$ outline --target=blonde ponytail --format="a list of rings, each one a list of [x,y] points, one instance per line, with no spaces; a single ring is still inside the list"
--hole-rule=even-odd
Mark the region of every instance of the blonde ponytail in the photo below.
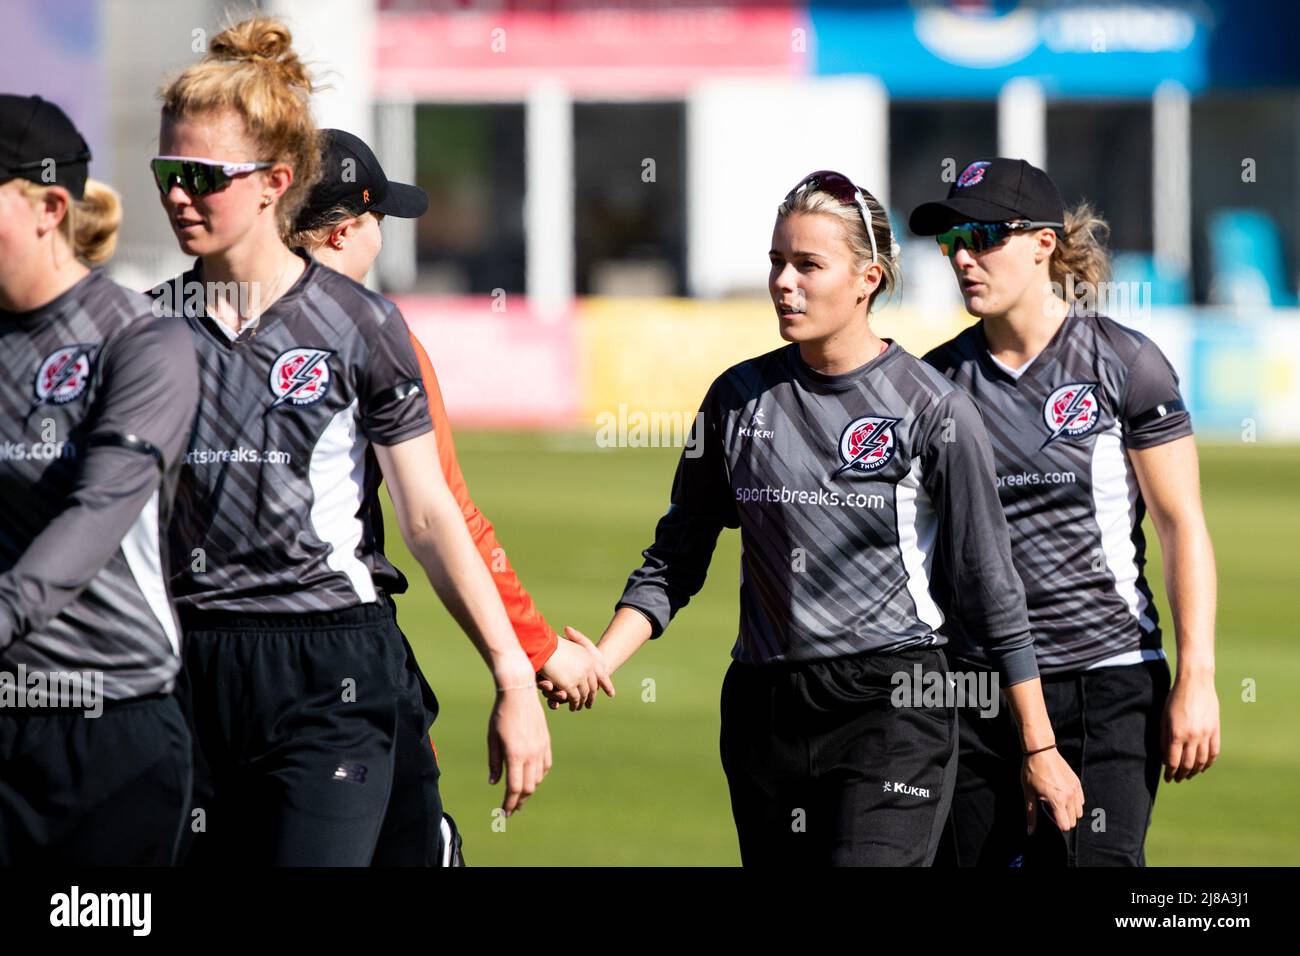
[[[1084,293],[1072,294],[1073,289],[1090,290],[1089,296],[1095,300],[1103,283],[1109,280],[1111,272],[1110,255],[1106,245],[1110,231],[1109,224],[1084,200],[1065,214],[1064,225],[1049,263],[1050,279],[1068,301],[1080,298]]]
[[[87,179],[82,200],[71,200],[58,228],[59,233],[77,258],[89,265],[99,265],[111,258],[115,250],[122,217],[122,207],[119,195],[108,185],[93,179]],[[43,202],[47,193],[53,187],[19,179],[20,187],[28,200],[34,204]]]
[[[72,242],[76,256],[92,266],[105,262],[114,254],[122,218],[122,206],[118,193],[106,184],[89,178],[85,185],[84,197],[70,210]]]

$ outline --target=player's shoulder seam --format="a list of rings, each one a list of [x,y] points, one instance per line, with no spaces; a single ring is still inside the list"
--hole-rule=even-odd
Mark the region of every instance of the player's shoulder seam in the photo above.
[[[784,359],[783,352],[791,346],[782,346],[763,354],[747,359],[733,365],[716,378],[715,384],[720,387],[725,387],[737,394],[747,394],[758,390],[761,383],[769,378],[774,370]]]
[[[944,359],[954,365],[973,360],[977,357],[977,350],[978,322],[965,328],[955,336],[928,351],[921,357],[921,361],[928,365]]]
[[[175,322],[183,328],[183,320],[174,320],[170,313],[160,313],[156,307],[156,300],[152,295],[125,287],[104,276],[100,301],[93,303],[92,308],[109,312],[115,320],[111,327],[105,330],[102,345],[106,348],[117,341],[147,335],[157,326],[162,334],[166,334],[169,323]],[[188,338],[188,331],[183,334]]]
[[[1110,317],[1102,314],[1085,315],[1085,320],[1091,324],[1097,337],[1113,349],[1121,359],[1128,360],[1151,341],[1150,337],[1138,330],[1125,325]]]
[[[917,409],[918,413],[929,409],[938,404],[952,393],[964,391],[925,360],[904,351],[899,359],[910,371],[926,398],[924,405]]]
[[[159,370],[160,374],[167,369],[184,369],[188,360],[195,361],[194,341],[189,325],[185,319],[168,315],[158,316],[147,312],[127,318],[112,334],[105,337],[101,351],[102,355],[114,354],[123,360],[148,359],[152,362],[165,361]]]
[[[918,384],[922,388],[923,400],[917,402],[912,413],[915,420],[919,422],[930,421],[935,415],[950,416],[956,411],[955,406],[960,406],[978,415],[979,412],[970,393],[963,387],[957,384],[926,362],[919,359],[913,359],[915,365]]]
[[[314,263],[318,271],[315,283],[317,293],[332,301],[346,314],[359,322],[368,320],[379,326],[385,323],[395,314],[400,314],[396,305],[386,297],[349,277],[319,263]]]

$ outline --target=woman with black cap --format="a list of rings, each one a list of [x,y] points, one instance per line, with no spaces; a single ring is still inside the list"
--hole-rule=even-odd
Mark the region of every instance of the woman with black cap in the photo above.
[[[315,260],[363,284],[382,246],[380,224],[386,216],[418,219],[428,208],[428,195],[417,186],[390,181],[372,150],[358,137],[343,130],[323,129],[322,175],[311,191],[286,242],[292,248],[304,248]],[[518,640],[539,675],[564,689],[572,709],[592,706],[598,686],[612,697],[614,691],[594,646],[584,638],[559,641],[509,563],[491,524],[472,501],[456,455],[450,424],[433,365],[414,332],[410,342],[419,364],[443,477],[455,497],[482,560],[493,571],[492,577]],[[404,577],[383,555],[383,515],[376,489],[370,500],[377,540],[376,566],[373,573],[376,585],[388,596],[404,593],[408,585]],[[444,844],[457,842],[453,825],[444,814]],[[385,830],[401,810],[391,802]],[[376,859],[381,860],[388,840],[383,838]],[[404,769],[399,765],[395,781],[395,795]],[[415,743],[426,747],[424,727]],[[418,794],[413,800],[412,815],[418,813]],[[396,615],[396,608],[389,597],[384,599]]]
[[[1214,681],[1215,563],[1201,507],[1195,444],[1175,372],[1152,340],[1096,312],[1109,278],[1104,223],[1086,203],[1067,213],[1058,190],[1044,172],[1022,160],[995,158],[966,165],[945,200],[923,204],[910,216],[913,233],[936,236],[956,275],[967,310],[981,320],[925,358],[975,399],[991,437],[1017,572],[1024,583],[1037,660],[1059,749],[1084,782],[1086,820],[1064,839],[1050,826],[1029,840],[1017,821],[1015,732],[1008,722],[962,712],[960,772],[942,858],[960,865],[1144,865],[1144,842],[1163,762],[1166,780],[1183,781],[1209,768],[1219,753],[1219,716]],[[1143,574],[1145,543],[1141,525],[1148,507],[1162,544],[1178,649],[1178,678],[1171,689],[1154,600]],[[953,655],[973,666],[988,666],[980,649],[954,638]]]
[[[314,259],[359,282],[365,282],[382,246],[380,224],[386,216],[418,219],[428,208],[428,196],[417,186],[389,181],[373,152],[360,138],[343,130],[323,129],[322,176],[314,186],[286,242],[292,248],[304,248]],[[492,526],[471,499],[457,459],[448,416],[432,361],[413,332],[410,343],[419,362],[444,478],[456,499],[482,559],[493,570],[493,578],[519,641],[540,674],[565,690],[572,709],[592,706],[598,687],[613,692],[594,645],[583,644],[576,632],[563,644],[546,622],[506,558]],[[407,585],[403,576],[384,560],[383,587],[390,594],[402,593]],[[382,534],[382,514],[375,494],[376,528]]]
[[[770,253],[769,290],[785,347],[724,371],[708,392],[674,479],[671,502],[599,645],[614,669],[666,626],[702,585],[721,528],[741,528],[742,568],[739,633],[722,691],[721,751],[745,865],[928,865],[933,859],[951,796],[956,757],[956,716],[939,629],[948,615],[995,657],[1024,745],[1025,810],[1032,826],[1040,799],[1064,829],[1074,825],[1083,803],[1077,779],[1055,752],[1034,663],[1020,583],[1012,570],[1005,523],[996,495],[988,440],[969,396],[870,328],[868,317],[876,298],[898,284],[897,249],[885,211],[875,198],[838,173],[819,170],[795,185],[778,208]]]
[[[189,804],[191,735],[172,692],[180,666],[179,631],[168,593],[164,534],[195,408],[197,372],[189,334],[174,322],[155,318],[146,297],[119,287],[93,266],[112,256],[121,211],[115,192],[86,177],[91,152],[65,113],[37,96],[0,95],[0,498],[0,769],[0,866],[71,865],[170,865],[174,858]]]
[[[370,503],[381,476],[387,482],[404,539],[451,613],[476,645],[496,683],[488,730],[489,778],[507,781],[501,810],[509,816],[531,795],[551,766],[549,737],[530,662],[516,641],[503,607],[439,470],[432,425],[406,323],[392,303],[283,244],[320,170],[320,138],[307,105],[314,85],[280,21],[255,15],[216,35],[205,58],[168,83],[162,92],[161,154],[150,164],[181,249],[197,259],[180,281],[186,323],[198,346],[200,395],[194,444],[177,502],[171,540],[185,551],[172,582],[187,637],[182,685],[196,739],[196,861],[289,865],[365,865],[374,861],[388,816],[400,746],[437,708],[374,578],[381,562]],[[428,748],[416,752],[421,797],[405,837],[384,863],[431,863],[439,814],[437,764]]]

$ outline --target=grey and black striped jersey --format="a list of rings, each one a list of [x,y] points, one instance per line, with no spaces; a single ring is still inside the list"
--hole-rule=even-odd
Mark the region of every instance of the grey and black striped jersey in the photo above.
[[[120,287],[95,270],[44,307],[24,313],[0,312],[0,672],[47,675],[50,702],[73,705],[62,696],[77,681],[102,679],[102,696],[113,701],[171,690],[179,665],[179,634],[167,587],[165,528],[196,402],[197,374],[190,336],[173,322],[154,318],[147,297]]]
[[[376,582],[398,578],[377,545],[374,502],[381,476],[370,444],[395,445],[431,431],[432,425],[419,368],[402,314],[390,301],[309,258],[304,273],[254,324],[235,337],[204,311],[201,265],[153,291],[160,309],[183,312],[196,346],[200,384],[194,435],[179,486],[171,537],[174,562],[173,589],[179,608],[187,610],[282,614],[338,609],[377,600]]]
[[[721,528],[740,527],[742,551],[739,634],[732,656],[753,664],[804,661],[946,643],[940,631],[947,614],[957,630],[990,647],[1010,684],[1036,676],[1021,584],[1013,570],[1005,521],[998,501],[988,440],[969,396],[892,342],[882,354],[858,370],[835,376],[819,374],[804,363],[795,344],[734,366],[712,383],[676,472],[670,507],[619,602],[648,616],[656,637],[702,585]]]
[[[1145,576],[1144,504],[1126,450],[1152,447],[1193,433],[1173,369],[1153,341],[1109,318],[1083,314],[1073,309],[1045,349],[1024,370],[1008,370],[991,357],[981,322],[928,354],[925,359],[973,397],[987,428],[996,458],[999,493],[1009,524],[1016,567],[1024,583],[1039,666],[1044,673],[1063,672],[1105,664],[1128,663],[1158,655],[1161,642],[1157,613]],[[977,647],[960,652],[971,661],[980,659]]]

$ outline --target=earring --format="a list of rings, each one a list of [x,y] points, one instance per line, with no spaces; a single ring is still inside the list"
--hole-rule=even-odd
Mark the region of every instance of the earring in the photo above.
[[[261,203],[261,208],[264,209],[270,205],[272,200],[268,197],[264,197]]]

